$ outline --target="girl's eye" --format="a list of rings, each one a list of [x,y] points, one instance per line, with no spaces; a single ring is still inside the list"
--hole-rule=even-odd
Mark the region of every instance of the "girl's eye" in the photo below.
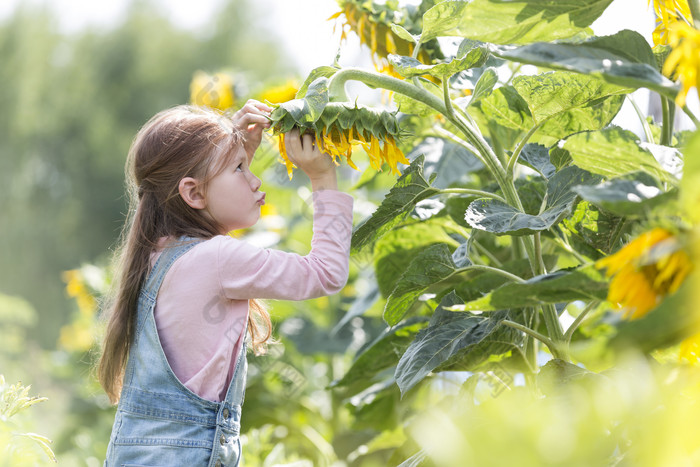
[[[242,173],[243,169],[243,165],[242,163],[240,164],[236,167],[235,171],[241,171]]]

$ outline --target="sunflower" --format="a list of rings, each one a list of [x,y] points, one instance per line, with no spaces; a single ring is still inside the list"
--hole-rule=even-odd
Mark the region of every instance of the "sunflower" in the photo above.
[[[200,106],[205,106],[222,111],[224,111],[234,106],[235,101],[233,77],[229,74],[219,72],[211,75],[202,71],[196,71],[190,84],[190,102],[195,105]]]
[[[301,118],[295,119],[296,113],[288,111],[295,106],[289,103],[278,106],[271,115],[273,133],[279,136],[279,150],[291,180],[294,166],[287,155],[283,134],[296,127],[303,133],[311,133],[323,145],[323,150],[331,156],[336,164],[344,158],[347,164],[353,168],[358,169],[351,158],[353,146],[361,145],[369,156],[370,166],[380,172],[383,163],[387,164],[395,174],[399,174],[397,163],[409,164],[409,162],[397,145],[397,141],[402,137],[395,113],[380,111],[355,104],[330,102],[326,105],[318,119],[312,123]]]
[[[272,104],[276,104],[288,101],[294,99],[299,88],[299,84],[297,80],[291,79],[284,83],[277,86],[272,86],[265,89],[260,95],[260,100],[264,102],[268,102]]]
[[[680,80],[682,89],[676,98],[676,104],[682,108],[685,104],[686,96],[691,87],[697,87],[698,74],[700,73],[700,31],[699,31],[683,22],[678,21],[670,25],[669,30],[669,43],[672,48],[672,50],[665,62],[662,70],[664,74]]]
[[[390,54],[409,56],[413,54],[415,44],[400,37],[393,32],[389,24],[393,23],[400,24],[410,31],[416,29],[415,33],[421,33],[419,24],[408,24],[406,20],[411,20],[407,11],[403,12],[396,11],[390,7],[370,1],[348,0],[339,0],[341,10],[330,17],[329,20],[338,19],[342,16],[346,19],[342,24],[341,40],[345,40],[349,31],[356,32],[362,44],[370,48],[372,60],[377,71],[400,78],[386,58]],[[424,44],[417,57],[422,63],[431,64],[434,58],[442,58],[438,43],[434,40]]]
[[[655,45],[664,45],[669,43],[669,29],[672,24],[679,21],[684,21],[689,23],[693,20],[687,0],[654,0],[654,10],[658,20],[658,23],[653,33],[653,41]]]
[[[606,277],[612,277],[608,295],[608,300],[623,309],[625,318],[636,319],[643,317],[659,303],[664,296],[676,292],[692,269],[692,264],[687,253],[681,249],[680,240],[667,230],[662,228],[656,228],[642,234],[614,254],[600,260],[595,265],[599,268],[606,268]]]

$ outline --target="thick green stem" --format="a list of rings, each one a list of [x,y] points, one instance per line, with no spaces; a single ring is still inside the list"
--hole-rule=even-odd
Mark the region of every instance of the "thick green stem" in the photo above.
[[[683,106],[682,109],[691,120],[697,129],[700,129],[700,122],[698,119],[687,106]]]
[[[562,343],[564,340],[564,335],[555,306],[552,304],[542,305],[542,310],[544,322],[549,336],[555,343]]]
[[[671,142],[672,128],[673,123],[672,122],[670,112],[670,106],[668,98],[661,96],[662,112],[662,129],[661,140],[660,144],[663,145],[670,146]]]

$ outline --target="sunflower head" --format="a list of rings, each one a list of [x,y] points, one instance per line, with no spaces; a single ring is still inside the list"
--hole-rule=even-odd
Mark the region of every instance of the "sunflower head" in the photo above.
[[[193,105],[209,107],[220,111],[224,111],[234,106],[235,102],[234,87],[234,82],[233,78],[230,74],[221,72],[211,74],[201,71],[196,71],[190,84],[190,101]]]
[[[669,43],[669,29],[672,24],[676,22],[682,21],[690,23],[692,20],[691,12],[687,0],[654,0],[653,4],[655,13],[657,18],[657,24],[652,36],[655,45],[664,45]]]
[[[643,317],[659,303],[663,296],[676,292],[692,269],[692,264],[688,254],[682,248],[681,241],[667,229],[655,228],[640,235],[616,253],[600,260],[595,265],[599,268],[606,268],[606,276],[612,278],[607,299],[624,310],[626,318],[635,319]]]
[[[338,165],[339,160],[345,160],[349,166],[358,169],[351,158],[354,146],[362,146],[368,154],[371,166],[379,171],[385,162],[395,174],[399,174],[397,163],[409,164],[408,161],[397,145],[401,137],[401,131],[395,113],[380,111],[355,104],[332,102],[327,104],[317,120],[312,121],[294,110],[297,106],[294,100],[277,107],[271,114],[273,133],[279,136],[279,149],[291,180],[293,165],[287,155],[283,134],[297,127],[302,132],[313,133],[317,141],[321,142],[324,152],[328,153]]]
[[[392,8],[388,5],[364,0],[339,0],[339,5],[342,9],[328,19],[337,19],[342,29],[341,40],[346,39],[348,32],[352,31],[358,35],[361,44],[365,45],[370,49],[373,62],[378,71],[395,77],[400,78],[386,59],[390,53],[405,56],[411,56],[415,47],[414,43],[401,38],[392,31],[391,27],[392,23],[401,25],[413,34],[420,34],[422,28],[420,24],[421,15],[417,14],[412,15],[410,10]],[[430,64],[435,59],[443,58],[439,45],[435,39],[422,45],[418,58],[423,63]]]

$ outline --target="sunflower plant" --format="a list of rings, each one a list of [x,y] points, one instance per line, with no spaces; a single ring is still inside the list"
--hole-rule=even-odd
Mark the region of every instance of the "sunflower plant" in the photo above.
[[[357,298],[343,324],[364,311],[381,313],[387,329],[359,351],[350,368],[330,386],[361,418],[376,409],[396,422],[376,431],[376,445],[354,455],[404,465],[449,465],[453,459],[469,459],[472,465],[505,465],[510,444],[504,441],[475,442],[480,428],[466,428],[460,416],[493,418],[500,423],[519,423],[511,410],[497,408],[499,394],[510,394],[502,407],[521,407],[529,402],[542,411],[557,410],[553,394],[598,394],[631,384],[604,373],[637,361],[629,355],[652,357],[667,367],[647,382],[660,397],[643,402],[652,408],[675,390],[693,394],[700,316],[692,305],[697,284],[698,167],[685,161],[685,155],[700,151],[700,138],[673,128],[675,109],[698,122],[686,105],[687,91],[697,85],[696,1],[652,2],[659,19],[654,48],[637,31],[623,30],[608,36],[594,36],[589,28],[612,1],[565,2],[472,0],[421,3],[408,13],[395,3],[343,1],[337,18],[388,65],[374,70],[324,65],[312,71],[294,100],[279,105],[272,115],[274,133],[280,135],[295,127],[314,134],[331,156],[353,166],[352,147],[363,147],[374,170],[386,162],[397,179],[373,214],[357,225],[351,246],[357,258],[368,258],[375,284]],[[659,465],[699,453],[700,444],[683,435],[683,446],[673,445],[673,457],[645,457],[646,424],[638,429],[633,406],[621,410],[605,404],[585,424],[568,423],[569,439],[549,444],[566,418],[545,418],[534,437],[541,444],[519,457],[524,465],[594,465],[625,462],[637,465]],[[662,98],[663,113],[656,117],[639,114],[643,133],[637,134],[612,122],[631,93],[644,87]],[[392,93],[392,106],[378,109],[356,105],[344,86],[351,79]],[[411,416],[422,407],[427,409],[444,381],[458,382],[448,410],[427,410],[419,423]],[[439,56],[428,53],[434,44],[456,39],[458,45]],[[675,367],[687,370],[690,382],[670,381]],[[656,441],[660,453],[674,442],[666,438]],[[421,426],[442,427],[438,439]],[[532,65],[535,72],[520,73],[522,65]],[[685,409],[696,411],[691,399]],[[592,442],[601,449],[585,450]],[[386,429],[396,436],[387,441]],[[283,138],[279,150],[285,159]]]

